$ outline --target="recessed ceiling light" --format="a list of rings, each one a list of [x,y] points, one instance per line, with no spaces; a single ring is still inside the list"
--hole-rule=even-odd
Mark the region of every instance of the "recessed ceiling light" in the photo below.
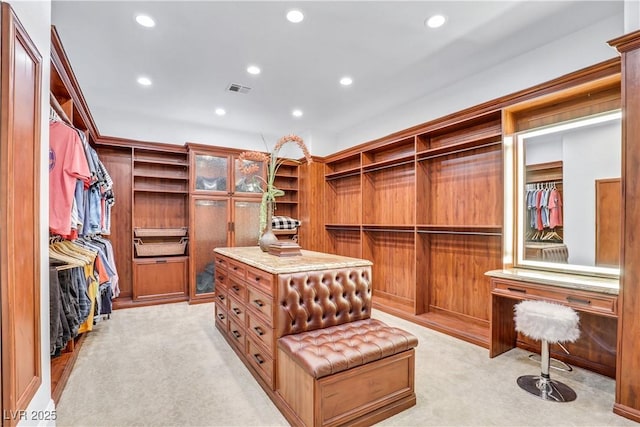
[[[302,111],[298,109],[294,109],[292,112],[292,115],[295,117],[300,117],[304,114],[303,113]]]
[[[446,20],[445,16],[438,14],[430,17],[425,21],[426,25],[431,28],[438,28],[442,26],[446,21]]]
[[[261,71],[260,68],[254,65],[250,65],[247,69],[247,72],[254,75],[260,74]]]
[[[135,19],[137,23],[145,27],[150,28],[155,26],[155,21],[150,17],[146,15],[137,15]]]
[[[224,116],[226,114],[226,110],[222,108],[217,108],[216,107],[215,112],[218,116]]]
[[[137,80],[138,83],[143,86],[150,86],[152,83],[151,79],[147,77],[143,76],[139,76]]]
[[[340,84],[344,86],[348,86],[352,84],[353,82],[352,78],[348,76],[345,76],[340,79]]]
[[[298,10],[292,10],[288,12],[286,16],[288,21],[292,22],[293,23],[297,23],[301,22],[304,18],[304,16],[302,12]]]

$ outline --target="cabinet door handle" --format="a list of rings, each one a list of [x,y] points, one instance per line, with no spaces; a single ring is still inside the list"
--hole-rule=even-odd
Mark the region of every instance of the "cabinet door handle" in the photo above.
[[[236,307],[235,307],[231,310],[235,311],[233,312],[238,315],[241,314],[241,310]]]
[[[241,335],[237,330],[233,330],[235,331],[232,331],[232,333],[236,339],[238,339],[242,336]]]
[[[527,291],[524,289],[509,287],[508,286],[507,290],[512,292],[516,292],[526,294]]]
[[[165,259],[158,259],[160,260],[156,260],[156,264],[168,263],[167,262],[167,260]]]
[[[571,296],[567,296],[566,299],[569,303],[572,303],[584,305],[591,305],[591,301],[589,300],[578,298]]]
[[[224,320],[225,318],[224,314],[220,313],[219,312],[217,316],[220,320]]]
[[[254,354],[253,356],[256,361],[259,364],[263,364],[264,362],[264,358],[263,360],[259,354]]]
[[[264,331],[258,326],[257,326],[255,327],[254,328],[255,332],[260,336],[264,335]]]

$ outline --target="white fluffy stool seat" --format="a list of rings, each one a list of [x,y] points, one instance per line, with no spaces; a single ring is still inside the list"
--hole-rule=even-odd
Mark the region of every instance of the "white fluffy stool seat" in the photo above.
[[[514,307],[515,315],[515,327],[517,331],[533,339],[541,341],[541,372],[540,376],[526,375],[520,376],[517,380],[517,384],[526,391],[544,400],[559,402],[569,402],[576,399],[576,393],[566,384],[551,379],[549,374],[550,358],[549,343],[572,342],[579,338],[580,332],[578,327],[579,319],[578,314],[569,307],[558,304],[543,301],[527,300],[519,303]]]
[[[542,301],[527,300],[521,302],[515,306],[515,325],[516,331],[520,332],[535,340],[546,341],[550,343],[567,342],[572,342],[579,338],[580,332],[578,327],[579,321],[578,315],[574,310],[569,307],[558,304]]]

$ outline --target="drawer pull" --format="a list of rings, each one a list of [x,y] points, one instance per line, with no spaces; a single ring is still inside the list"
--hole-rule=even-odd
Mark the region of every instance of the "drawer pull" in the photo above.
[[[260,281],[260,277],[255,277],[255,281],[259,282]]]
[[[238,339],[242,336],[241,335],[237,330],[233,330],[232,333],[236,339]]]
[[[218,276],[218,280],[221,282],[223,282],[224,278],[224,276]]]
[[[262,364],[264,363],[264,359],[258,354],[254,354],[253,356],[256,361],[258,364]]]
[[[218,299],[221,301],[224,301],[225,300],[225,296],[223,295],[218,295]]]
[[[221,320],[224,320],[225,318],[224,314],[222,313],[218,313],[217,317]]]
[[[264,335],[264,331],[258,326],[257,326],[255,327],[254,328],[254,329],[257,334],[257,335],[262,336]]]
[[[234,271],[237,271],[238,269],[239,268],[235,266],[233,267],[232,267]]]
[[[255,305],[257,305],[259,307],[263,307],[265,304],[261,300],[257,299],[255,300],[254,301]]]
[[[526,294],[526,289],[522,289],[518,288],[508,287],[507,290],[512,292],[516,292]]]
[[[235,292],[239,292],[240,290],[240,289],[237,285],[233,285],[235,286],[232,286],[232,288]]]
[[[239,308],[235,307],[231,310],[235,311],[233,312],[238,315],[241,314],[241,310]]]
[[[591,302],[592,301],[583,299],[570,296],[567,296],[566,299],[569,303],[572,303],[584,305],[591,305]]]
[[[167,263],[167,260],[165,259],[158,259],[160,260],[156,260],[156,264],[160,264]]]

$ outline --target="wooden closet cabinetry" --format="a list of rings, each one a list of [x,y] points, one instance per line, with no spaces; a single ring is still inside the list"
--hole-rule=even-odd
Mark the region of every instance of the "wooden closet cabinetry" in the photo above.
[[[373,262],[374,306],[427,326],[487,347],[489,343],[490,284],[483,272],[502,266],[503,186],[501,112],[496,111],[465,119],[431,124],[394,138],[360,146],[358,151],[348,151],[327,159],[325,169],[327,252],[367,259]]]
[[[160,147],[149,148],[133,147],[133,197],[132,218],[134,242],[133,259],[133,287],[132,298],[134,302],[151,300],[182,301],[188,298],[186,273],[188,265],[187,248],[189,235],[188,230],[189,221],[188,212],[189,175],[187,152],[184,148],[168,147],[164,150]]]

